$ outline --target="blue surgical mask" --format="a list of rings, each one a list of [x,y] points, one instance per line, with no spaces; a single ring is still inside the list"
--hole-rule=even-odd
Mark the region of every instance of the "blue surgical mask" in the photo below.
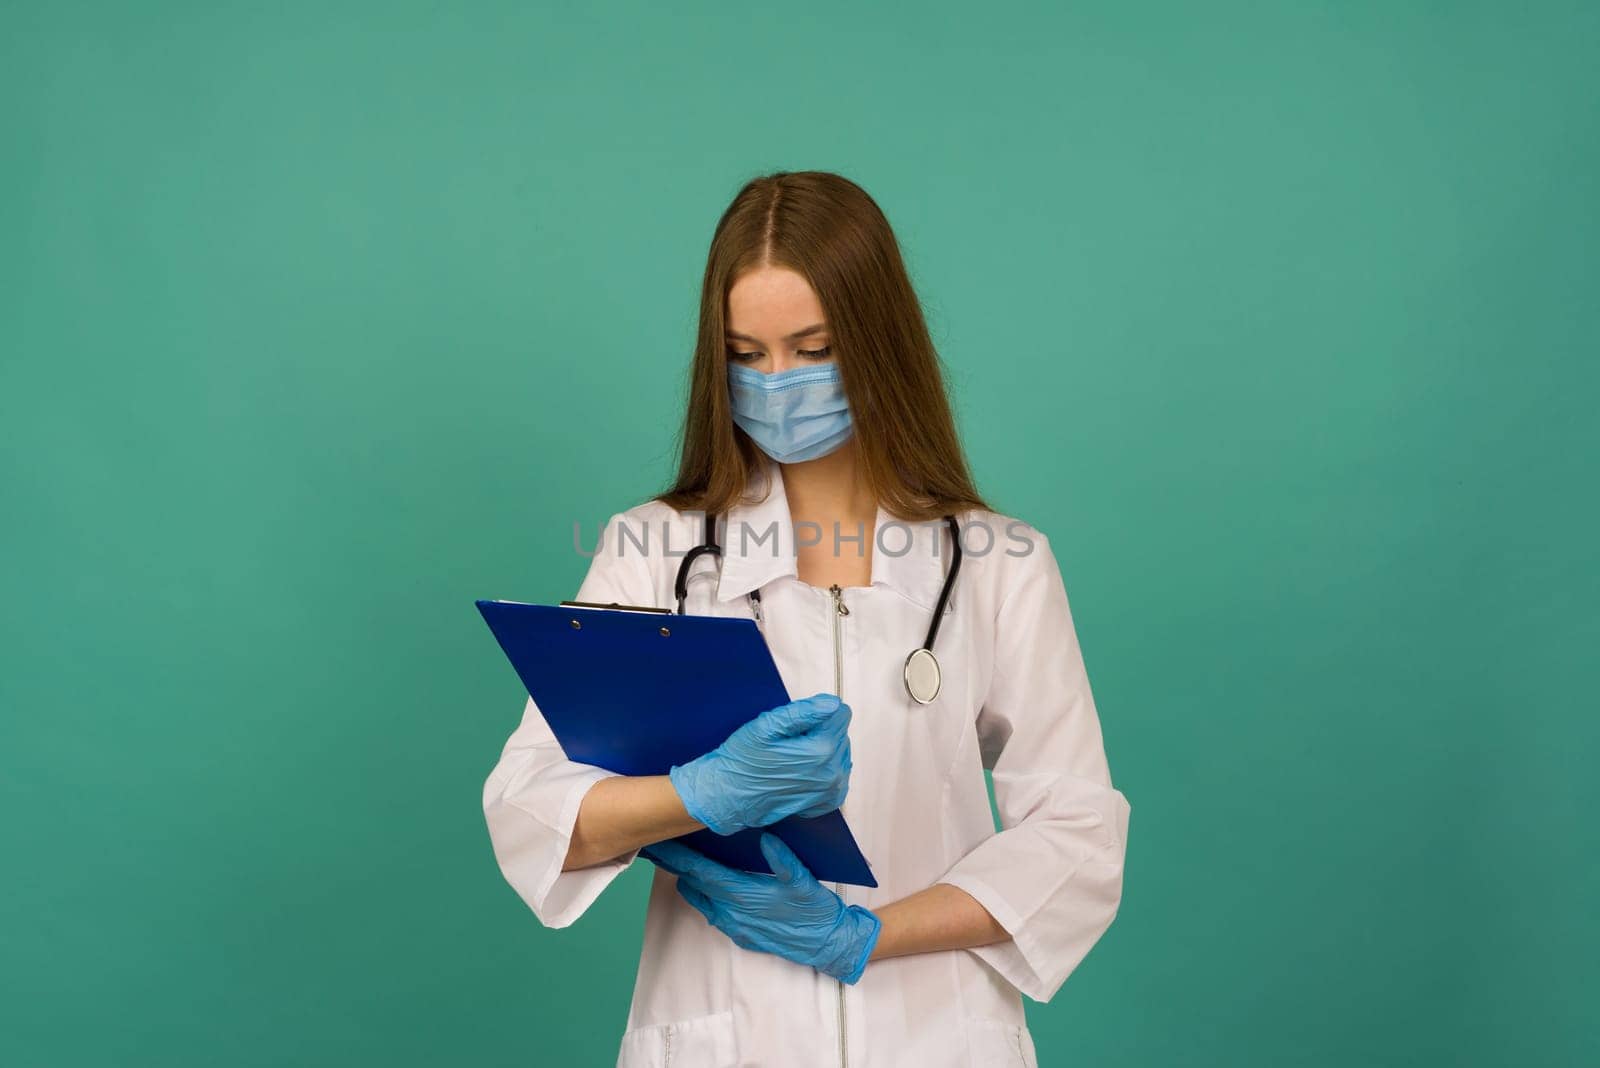
[[[842,445],[852,434],[851,418],[837,362],[811,366],[803,366],[770,375],[742,365],[729,364],[727,368],[734,422],[771,458],[780,463],[794,463],[826,456]]]

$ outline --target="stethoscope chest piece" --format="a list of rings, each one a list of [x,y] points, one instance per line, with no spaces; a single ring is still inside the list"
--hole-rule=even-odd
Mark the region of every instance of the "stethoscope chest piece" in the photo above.
[[[931,703],[938,695],[942,681],[940,668],[937,660],[930,648],[920,647],[908,654],[903,671],[904,682],[907,692],[912,699],[923,705]]]

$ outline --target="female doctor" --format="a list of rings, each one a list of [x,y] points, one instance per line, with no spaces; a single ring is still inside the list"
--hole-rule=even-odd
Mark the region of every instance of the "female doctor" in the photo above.
[[[1020,995],[1047,1002],[1110,924],[1119,906],[1130,804],[1111,782],[1096,711],[1057,562],[1042,531],[989,509],[973,486],[947,403],[936,354],[888,221],[862,188],[830,172],[786,172],[751,180],[720,218],[709,250],[676,484],[662,495],[611,517],[576,599],[756,619],[790,694],[811,695],[758,715],[715,750],[662,776],[628,777],[567,759],[531,699],[484,786],[483,804],[495,854],[506,878],[545,926],[567,927],[641,854],[656,865],[619,1067],[1036,1065]],[[774,835],[761,838],[773,874],[736,872],[671,839],[705,827],[721,834],[841,808],[880,885],[821,884]],[[991,769],[1001,830],[994,829],[984,769]],[[721,550],[687,557],[684,550],[713,540]]]

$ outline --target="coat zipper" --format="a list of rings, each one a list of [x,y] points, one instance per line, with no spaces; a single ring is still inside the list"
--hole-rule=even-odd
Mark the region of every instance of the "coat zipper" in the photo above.
[[[843,668],[842,661],[842,617],[849,614],[849,608],[843,603],[841,586],[834,584],[829,589],[833,606],[832,619],[834,646],[835,694],[842,701]],[[839,1042],[839,1061],[841,1068],[848,1068],[847,1023],[845,1009],[846,988],[842,980],[836,980],[838,991],[837,1009]],[[835,891],[842,896],[843,883],[835,883]]]

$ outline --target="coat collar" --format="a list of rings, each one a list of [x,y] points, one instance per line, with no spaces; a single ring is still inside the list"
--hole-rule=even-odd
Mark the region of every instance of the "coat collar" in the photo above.
[[[722,558],[716,598],[724,603],[783,577],[797,577],[796,538],[780,466],[768,459],[750,494],[759,498],[755,503],[738,502],[718,524]],[[871,552],[870,584],[888,586],[931,613],[935,608],[950,560],[950,536],[944,520],[921,522],[900,519],[879,506],[876,515]],[[840,553],[853,553],[858,548],[854,542],[842,540],[852,532],[841,530]],[[954,609],[960,583],[959,578],[951,593],[947,611]],[[833,531],[822,531],[822,544],[832,546]],[[798,533],[803,538],[816,538],[816,531],[807,527]]]

